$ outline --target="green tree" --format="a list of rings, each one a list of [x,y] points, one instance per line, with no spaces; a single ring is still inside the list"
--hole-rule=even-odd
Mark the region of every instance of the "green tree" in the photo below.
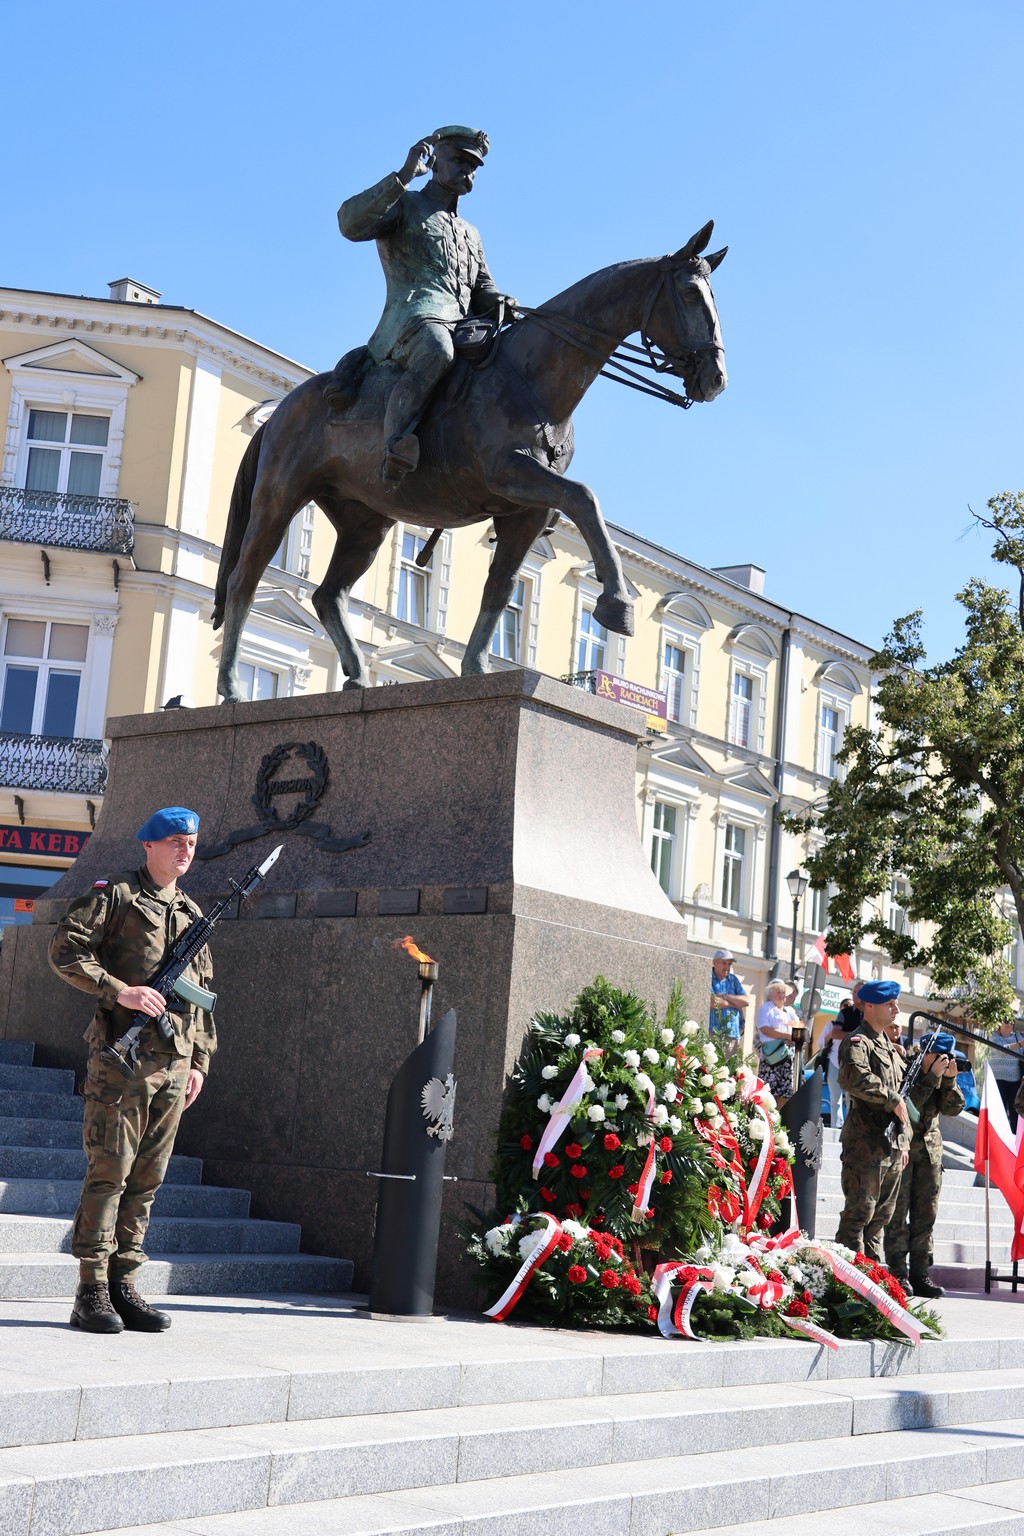
[[[897,964],[930,969],[936,996],[966,985],[973,1015],[987,1021],[1017,1010],[1004,953],[1015,927],[1001,910],[1008,890],[1017,925],[1024,931],[1024,494],[1005,492],[988,501],[988,516],[975,515],[977,524],[996,535],[992,558],[1017,573],[1013,593],[972,578],[957,595],[965,616],[965,641],[950,660],[927,667],[920,632],[920,610],[897,621],[871,666],[879,675],[876,729],[849,727],[839,757],[846,774],[833,782],[825,799],[804,815],[781,818],[793,831],[814,827],[824,842],[806,863],[814,886],[838,888],[829,905],[830,952],[848,952],[869,933]],[[888,925],[880,899],[894,876],[906,878],[910,892],[904,903],[910,922],[929,925],[926,941]]]

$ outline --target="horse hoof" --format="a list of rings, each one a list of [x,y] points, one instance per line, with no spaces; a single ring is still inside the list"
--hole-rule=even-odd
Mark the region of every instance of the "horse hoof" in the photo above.
[[[347,678],[342,687],[342,691],[362,690],[368,686],[368,682],[357,677]]]
[[[634,635],[634,618],[633,603],[626,599],[612,598],[601,596],[594,605],[594,617],[602,625],[613,632],[627,636]]]

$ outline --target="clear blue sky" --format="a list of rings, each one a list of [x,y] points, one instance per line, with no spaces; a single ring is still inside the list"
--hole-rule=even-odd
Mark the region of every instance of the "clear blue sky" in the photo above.
[[[1022,486],[1022,8],[1017,0],[765,4],[653,0],[454,5],[188,0],[111,12],[57,0],[42,11],[6,6],[1,27],[6,64],[21,60],[3,178],[3,284],[105,296],[107,281],[127,274],[311,366],[324,369],[374,326],[383,289],[374,248],[344,242],[334,221],[338,202],[400,164],[410,143],[445,121],[485,127],[493,149],[463,210],[479,227],[497,284],[533,304],[607,262],[674,250],[711,215],[730,254],[715,279],[731,379],[719,401],[684,413],[600,380],[579,410],[574,473],[594,487],[608,517],[710,566],[751,560],[765,567],[771,597],[874,644],[896,615],[923,606],[932,656],[948,653],[961,635],[953,593],[970,573],[991,573],[984,539],[959,535],[992,493]]]

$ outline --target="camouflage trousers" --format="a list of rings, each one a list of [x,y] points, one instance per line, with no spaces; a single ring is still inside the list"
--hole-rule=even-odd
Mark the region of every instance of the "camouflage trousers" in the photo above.
[[[883,1263],[883,1232],[892,1218],[899,1192],[902,1157],[898,1151],[882,1160],[843,1157],[841,1178],[844,1204],[836,1234],[836,1241]]]
[[[140,1056],[135,1078],[130,1081],[103,1060],[95,1044],[90,1049],[86,1081],[83,1138],[87,1170],[72,1233],[72,1254],[79,1260],[80,1280],[85,1283],[132,1278],[145,1261],[143,1245],[153,1199],[163,1180],[181,1116],[190,1064],[188,1058],[160,1053]]]
[[[931,1265],[933,1254],[933,1230],[937,1215],[942,1178],[941,1151],[934,1163],[923,1146],[919,1150],[913,1149],[907,1166],[902,1175],[897,1202],[891,1222],[886,1231],[885,1244],[886,1262],[890,1270],[906,1272],[908,1261],[911,1275],[925,1275]]]

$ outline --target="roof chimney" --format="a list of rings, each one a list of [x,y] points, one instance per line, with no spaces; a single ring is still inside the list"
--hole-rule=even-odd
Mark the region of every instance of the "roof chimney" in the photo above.
[[[763,595],[764,591],[765,570],[752,564],[741,564],[714,568],[715,573],[738,585],[745,587],[756,594]]]
[[[111,300],[122,302],[144,304],[158,304],[161,297],[161,293],[127,277],[114,281],[109,284]]]

